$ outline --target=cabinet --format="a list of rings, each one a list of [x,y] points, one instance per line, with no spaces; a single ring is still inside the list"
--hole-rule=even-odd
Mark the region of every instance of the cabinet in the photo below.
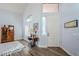
[[[14,26],[12,25],[8,25],[8,26],[7,28],[5,24],[1,29],[1,43],[9,42],[14,41]]]

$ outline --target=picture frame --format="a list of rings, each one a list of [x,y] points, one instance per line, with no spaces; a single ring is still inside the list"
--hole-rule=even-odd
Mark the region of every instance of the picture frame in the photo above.
[[[33,25],[33,29],[36,33],[38,31],[39,25],[38,23],[34,23]]]
[[[78,20],[74,20],[64,23],[64,28],[73,28],[78,27]]]

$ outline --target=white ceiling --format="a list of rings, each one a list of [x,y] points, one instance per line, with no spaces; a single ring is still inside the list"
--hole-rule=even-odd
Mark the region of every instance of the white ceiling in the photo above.
[[[0,9],[5,10],[16,13],[21,14],[23,13],[26,8],[27,4],[25,3],[0,3]]]

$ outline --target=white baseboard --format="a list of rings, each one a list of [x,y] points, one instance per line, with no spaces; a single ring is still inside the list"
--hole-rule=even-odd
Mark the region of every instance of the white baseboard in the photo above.
[[[57,45],[53,45],[55,46],[47,46],[50,47],[61,47]]]
[[[24,40],[22,39],[15,39],[15,41],[20,40]]]
[[[38,47],[43,48],[47,48],[47,46],[43,45],[37,45]]]
[[[57,46],[53,46],[41,45],[37,45],[37,46],[42,48],[53,47],[60,47],[56,45]]]
[[[63,47],[59,47],[61,48],[71,56],[75,56],[73,54],[68,51],[68,50]]]

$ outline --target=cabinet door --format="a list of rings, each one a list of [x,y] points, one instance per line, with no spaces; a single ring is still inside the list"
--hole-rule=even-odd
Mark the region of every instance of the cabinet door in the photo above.
[[[7,42],[7,33],[4,33],[2,30],[1,39],[1,43],[3,43]]]
[[[14,40],[14,31],[8,31],[7,34],[7,41],[9,41],[9,42]]]

